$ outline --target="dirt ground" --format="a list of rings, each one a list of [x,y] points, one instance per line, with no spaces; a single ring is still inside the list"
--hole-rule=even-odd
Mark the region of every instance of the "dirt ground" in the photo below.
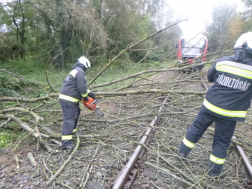
[[[168,93],[170,94],[151,94],[133,95],[105,98],[100,99],[99,107],[106,115],[102,118],[81,106],[81,114],[78,126],[78,131],[80,138],[80,142],[76,152],[57,177],[47,186],[48,181],[61,167],[71,155],[72,151],[62,151],[58,144],[53,143],[51,139],[61,140],[57,137],[43,138],[54,151],[48,153],[42,145],[38,145],[37,138],[30,136],[26,137],[19,145],[15,151],[11,148],[0,149],[0,188],[21,188],[25,189],[40,188],[86,188],[90,189],[109,188],[122,168],[130,157],[152,119],[156,116],[164,98],[168,97],[168,102],[164,108],[160,123],[154,126],[155,131],[146,149],[135,181],[131,189],[152,189],[157,188],[161,189],[172,188],[222,188],[226,189],[235,188],[244,188],[244,182],[249,178],[241,159],[232,143],[228,152],[227,160],[223,169],[227,176],[223,180],[213,179],[206,176],[206,169],[212,146],[213,132],[208,130],[187,158],[182,160],[177,155],[178,148],[188,128],[195,117],[204,99],[204,95]],[[206,91],[202,80],[206,80],[206,68],[203,68],[199,75],[176,72],[164,72],[150,78],[151,85],[142,85],[147,89],[153,88],[160,89],[188,91]],[[53,133],[60,134],[62,123],[62,117],[58,103],[49,108],[55,112],[42,113],[45,120],[39,128],[40,132],[47,134]],[[252,124],[252,114],[250,109],[246,122],[238,122],[235,135],[244,149],[246,154],[250,159],[252,152],[251,142]],[[33,167],[27,156],[30,151],[38,164]],[[42,107],[36,111],[48,110],[48,107]],[[18,157],[20,167],[18,167],[14,156]],[[130,90],[140,89],[133,86]],[[213,84],[207,83],[208,89]],[[51,122],[44,122],[49,118]],[[73,143],[77,144],[76,137]],[[214,128],[214,124],[209,127]]]

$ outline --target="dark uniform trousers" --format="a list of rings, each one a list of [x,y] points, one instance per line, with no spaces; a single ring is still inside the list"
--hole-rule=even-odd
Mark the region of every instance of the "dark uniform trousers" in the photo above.
[[[72,135],[77,131],[77,126],[80,113],[79,103],[76,103],[68,101],[63,100],[59,100],[62,108],[63,114],[63,118],[64,120],[62,128],[62,147],[72,147],[72,143],[73,143],[72,139]]]
[[[208,171],[216,174],[220,174],[223,165],[225,161],[226,155],[226,153],[230,145],[231,139],[233,135],[235,129],[236,123],[236,121],[231,121],[222,119],[210,114],[205,112],[201,109],[193,122],[189,128],[183,141],[181,145],[180,144],[179,152],[186,154],[184,155],[188,155],[195,145],[199,140],[210,125],[214,122],[215,122],[215,132],[214,139],[212,147],[212,152],[208,166]]]

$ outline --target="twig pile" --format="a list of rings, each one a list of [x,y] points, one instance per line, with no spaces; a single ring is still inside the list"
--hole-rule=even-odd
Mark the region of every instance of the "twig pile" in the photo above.
[[[214,180],[206,176],[206,166],[211,150],[213,134],[214,130],[209,128],[187,159],[182,159],[177,156],[177,150],[186,132],[196,115],[201,105],[206,92],[203,87],[202,82],[195,74],[184,74],[180,72],[169,71],[171,72],[162,72],[162,77],[157,76],[145,77],[145,82],[130,84],[120,90],[120,95],[116,97],[119,93],[112,92],[108,95],[115,97],[104,97],[109,93],[101,92],[96,94],[101,98],[99,107],[105,114],[104,118],[97,117],[94,112],[90,112],[82,106],[82,110],[78,128],[78,132],[84,134],[79,136],[79,141],[74,153],[63,151],[59,148],[62,118],[61,109],[57,100],[57,94],[52,94],[45,97],[40,97],[33,99],[14,98],[4,97],[0,99],[1,102],[13,100],[17,103],[11,107],[1,110],[0,118],[5,119],[1,126],[8,126],[10,119],[15,121],[32,136],[37,138],[38,143],[42,144],[47,151],[42,150],[37,144],[38,151],[30,147],[34,155],[38,166],[32,167],[27,159],[22,159],[20,167],[15,173],[9,173],[4,181],[0,181],[0,185],[9,187],[19,182],[20,186],[32,185],[38,188],[52,187],[63,188],[105,187],[106,184],[113,182],[118,173],[132,153],[143,135],[150,121],[157,115],[163,98],[168,97],[168,103],[164,105],[164,110],[160,115],[162,119],[160,124],[154,126],[155,131],[149,145],[144,147],[148,150],[144,156],[138,176],[132,188],[139,188],[139,186],[154,188],[243,188],[243,180],[246,173],[241,160],[233,146],[230,147],[224,169],[228,176],[223,180]],[[235,133],[238,140],[234,141],[243,147],[249,156],[252,151],[250,140],[251,131],[250,116],[248,116],[247,123],[239,123]],[[17,153],[24,148],[17,147]],[[29,139],[24,139],[23,144],[28,145],[25,141]],[[24,176],[24,172],[29,174]],[[201,72],[205,77],[205,73]]]

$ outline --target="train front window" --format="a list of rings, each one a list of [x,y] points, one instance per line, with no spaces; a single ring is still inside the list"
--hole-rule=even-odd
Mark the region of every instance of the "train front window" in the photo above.
[[[201,55],[203,53],[205,44],[205,40],[204,39],[200,39],[202,40],[198,40],[195,44],[195,40],[194,42],[193,40],[186,43],[185,44],[183,48],[182,46],[182,55],[185,56],[191,56],[195,57]]]

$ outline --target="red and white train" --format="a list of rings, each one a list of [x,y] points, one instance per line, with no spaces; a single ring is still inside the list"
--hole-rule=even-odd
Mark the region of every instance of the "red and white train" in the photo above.
[[[177,59],[178,63],[201,63],[205,62],[207,57],[208,41],[207,37],[203,35],[199,34],[199,35],[193,37],[186,35],[181,36],[179,42],[179,43],[177,46],[178,50],[177,55]],[[194,71],[201,70],[203,67],[203,65],[199,66],[195,66],[194,68]]]

